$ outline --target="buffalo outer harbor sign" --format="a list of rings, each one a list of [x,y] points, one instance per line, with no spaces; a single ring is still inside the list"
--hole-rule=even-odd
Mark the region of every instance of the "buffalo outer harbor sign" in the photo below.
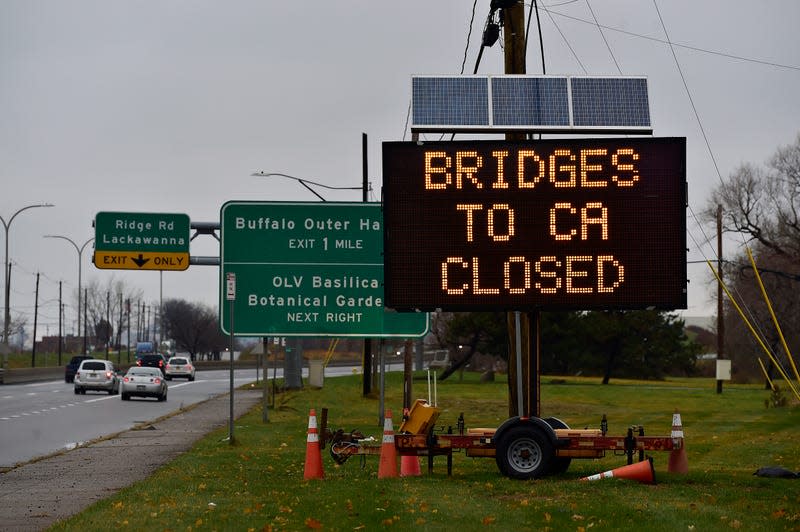
[[[428,332],[428,313],[399,313],[388,311],[383,307],[383,227],[381,205],[376,203],[339,203],[249,202],[229,201],[221,207],[220,287],[229,273],[236,273],[237,297],[234,307],[236,336],[325,336],[348,337],[419,337]],[[229,334],[230,314],[220,289],[221,329]]]

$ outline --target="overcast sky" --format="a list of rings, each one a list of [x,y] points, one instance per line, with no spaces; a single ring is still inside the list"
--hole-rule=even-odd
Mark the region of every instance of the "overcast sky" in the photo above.
[[[39,335],[57,332],[58,280],[64,281],[65,301],[71,306],[77,285],[78,254],[68,242],[43,238],[47,233],[66,236],[81,244],[95,235],[91,222],[98,211],[186,213],[192,221],[218,222],[220,206],[227,200],[313,200],[317,199],[295,181],[250,177],[254,171],[281,172],[335,186],[360,186],[362,178],[361,134],[369,135],[369,165],[374,199],[378,201],[381,182],[380,142],[410,139],[405,129],[412,74],[458,74],[462,67],[472,11],[470,0],[217,1],[213,0],[1,0],[0,11],[0,214],[6,221],[20,207],[49,201],[55,208],[25,210],[11,224],[9,244],[12,267],[11,315],[26,314],[32,326],[36,272],[40,272],[41,313]],[[719,177],[676,63],[676,57],[720,173],[725,177],[745,162],[761,164],[779,147],[793,142],[800,130],[800,1],[656,0],[676,56],[666,41],[656,4],[650,0],[540,0],[542,28],[547,75],[647,75],[654,135],[687,137],[689,197],[692,210],[699,214]],[[192,266],[188,271],[163,273],[163,296],[217,305],[218,272],[216,267]],[[151,303],[159,299],[159,273],[98,270],[91,263],[89,250],[83,254],[83,281],[115,277],[141,288]],[[689,264],[689,316],[713,315],[716,309],[706,265]],[[464,70],[472,73],[490,1],[478,0]],[[715,257],[712,248],[698,249],[706,237],[689,214],[689,261]],[[503,50],[498,44],[484,52],[479,74],[502,74]],[[534,17],[528,47],[528,74],[543,73]],[[218,256],[217,241],[205,235],[191,242],[192,255]],[[360,201],[360,192],[319,190],[328,200]],[[67,307],[67,321],[74,324],[75,310]],[[592,10],[603,30],[594,24]]]

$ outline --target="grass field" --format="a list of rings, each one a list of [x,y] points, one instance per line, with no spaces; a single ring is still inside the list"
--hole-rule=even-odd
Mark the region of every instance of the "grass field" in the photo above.
[[[542,415],[559,417],[573,427],[598,427],[603,413],[609,418],[609,433],[623,435],[630,425],[644,425],[647,435],[670,435],[673,411],[681,411],[690,471],[685,475],[667,473],[668,453],[653,453],[658,484],[650,485],[615,479],[579,483],[581,477],[626,464],[623,455],[594,460],[574,460],[565,474],[532,481],[511,480],[500,475],[493,458],[472,458],[455,454],[452,477],[447,477],[444,457],[437,457],[433,474],[415,477],[377,479],[378,457],[354,458],[338,467],[324,450],[325,479],[303,481],[308,411],[328,407],[330,428],[357,429],[380,440],[382,428],[378,423],[378,400],[361,397],[360,376],[325,380],[325,387],[278,395],[279,409],[269,410],[269,423],[263,423],[260,407],[236,421],[236,445],[226,443],[227,427],[205,438],[190,452],[176,458],[149,479],[128,488],[67,521],[56,525],[53,530],[376,530],[388,527],[397,530],[504,530],[800,530],[800,480],[770,479],[752,475],[761,466],[779,465],[800,471],[800,407],[795,404],[781,408],[765,408],[768,393],[759,386],[726,384],[722,394],[716,394],[715,380],[678,379],[656,382],[614,380],[603,387],[598,379],[542,377]],[[468,427],[497,426],[507,416],[507,387],[503,377],[492,383],[479,383],[477,375],[466,373],[460,382],[457,374],[437,387],[441,427],[454,426],[462,411]],[[402,375],[387,375],[386,405],[398,413],[402,407]],[[426,382],[414,380],[414,397],[427,396]]]

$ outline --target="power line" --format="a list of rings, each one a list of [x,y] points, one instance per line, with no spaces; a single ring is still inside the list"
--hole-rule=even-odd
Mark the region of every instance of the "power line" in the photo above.
[[[461,67],[460,74],[463,74],[467,58],[468,53],[469,45],[471,38],[472,31],[475,15],[476,10],[477,0],[474,0],[472,8],[472,11],[466,43],[464,51],[464,55]]]
[[[589,73],[583,64],[578,57],[575,51],[557,23],[556,22],[551,13],[550,10],[545,9],[551,21],[556,28],[559,33],[569,49],[575,59],[585,74]]]
[[[589,10],[596,25],[605,44],[620,75],[622,75],[622,71],[616,59],[608,41],[606,38],[601,26],[590,4],[589,0],[586,0],[586,3]]]
[[[593,25],[598,25],[604,29],[651,41],[691,50],[699,52],[747,62],[750,62],[772,67],[800,71],[800,66],[783,64],[771,61],[741,56],[716,50],[707,49],[685,44],[677,43],[651,36],[640,34],[633,32],[610,26],[597,24],[591,21],[563,13],[543,7],[542,9],[547,12],[562,17],[586,24]]]

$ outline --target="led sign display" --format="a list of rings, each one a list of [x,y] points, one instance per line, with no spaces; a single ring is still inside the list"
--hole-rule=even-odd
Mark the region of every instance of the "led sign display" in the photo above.
[[[686,201],[685,138],[641,138],[633,139],[580,139],[525,141],[393,142],[383,143],[385,305],[400,310],[422,309],[462,310],[557,310],[653,308],[667,309],[686,308]]]

